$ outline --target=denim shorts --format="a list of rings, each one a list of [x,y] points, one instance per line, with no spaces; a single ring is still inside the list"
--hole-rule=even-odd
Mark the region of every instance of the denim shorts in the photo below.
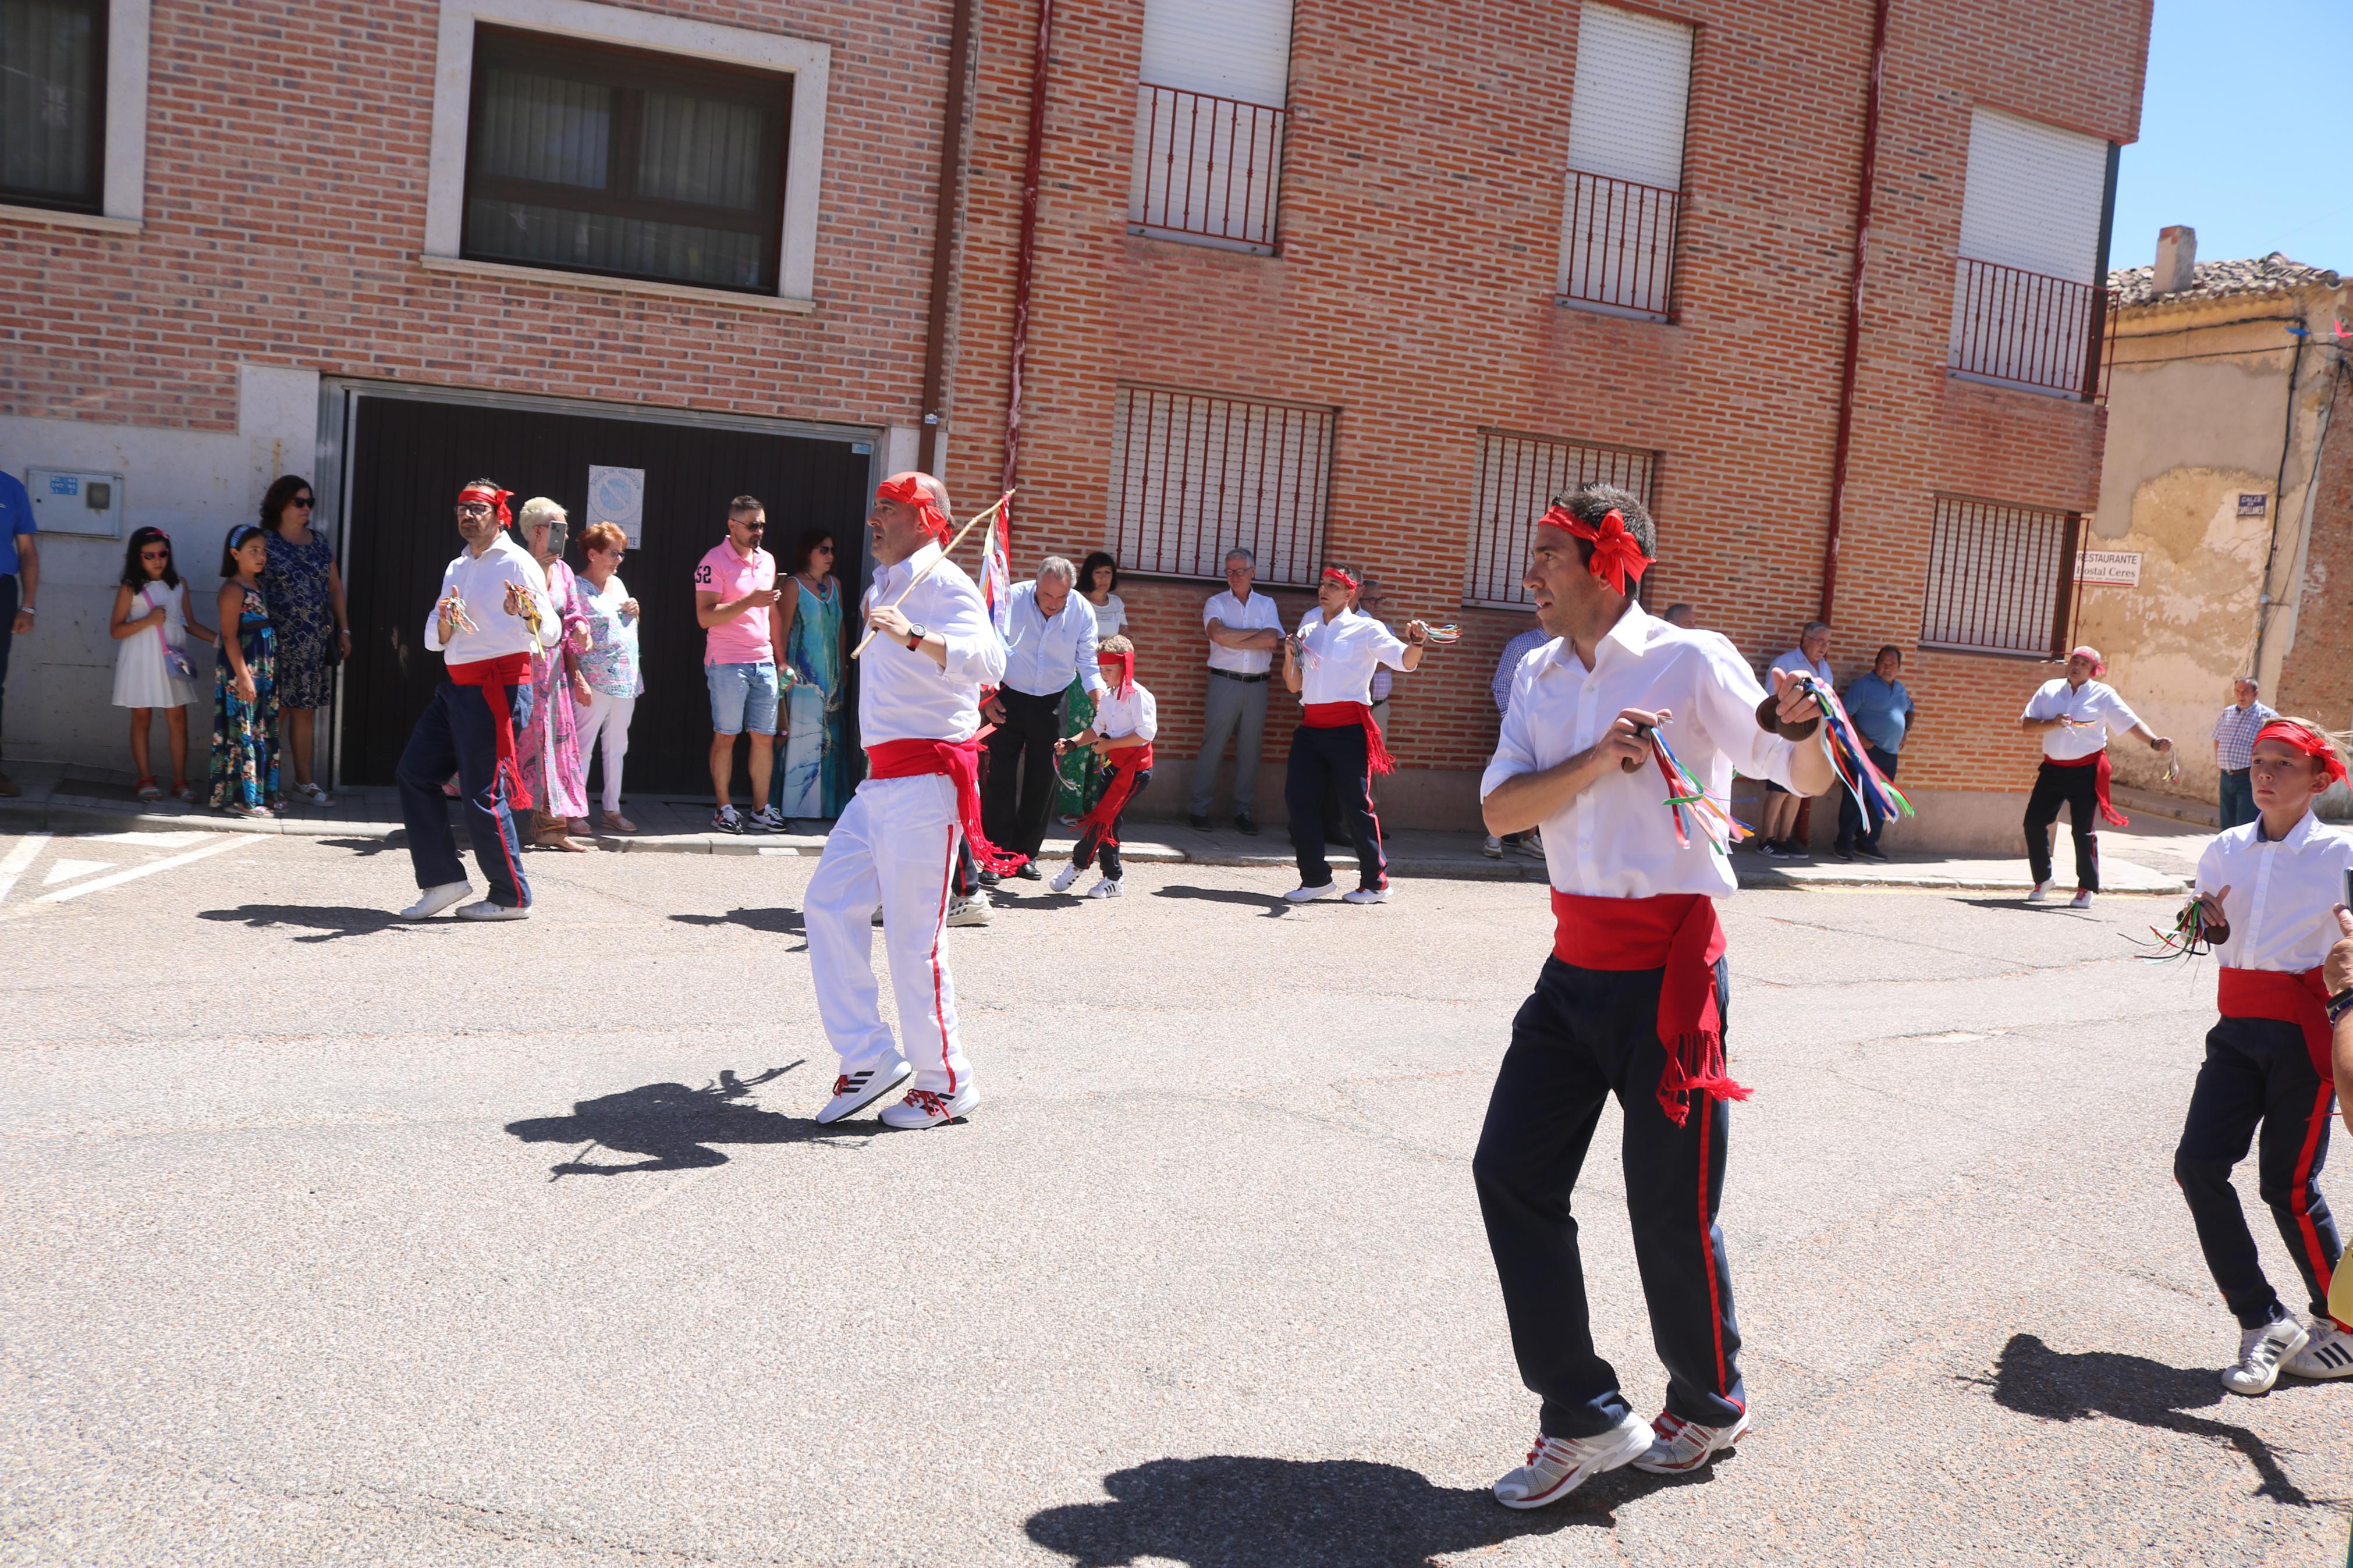
[[[777,670],[773,661],[705,665],[714,732],[723,735],[739,734],[747,727],[755,734],[773,735],[776,732],[778,700]]]

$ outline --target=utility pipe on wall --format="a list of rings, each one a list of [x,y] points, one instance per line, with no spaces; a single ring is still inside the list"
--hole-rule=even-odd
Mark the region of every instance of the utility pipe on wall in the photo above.
[[[945,363],[954,258],[965,156],[965,122],[967,105],[974,0],[953,0],[935,211],[917,468],[935,474],[944,415]]]
[[[1011,490],[1017,486],[1020,431],[1047,95],[1050,73],[1050,52],[1054,0],[1039,0],[1027,132],[1028,138],[1016,270],[1004,447],[1000,490]]]
[[[1823,560],[1819,619],[1833,624],[1848,467],[1852,442],[1861,333],[1888,24],[1891,0],[1876,0],[1855,217],[1854,263],[1850,280],[1847,329],[1841,372],[1838,417]]]

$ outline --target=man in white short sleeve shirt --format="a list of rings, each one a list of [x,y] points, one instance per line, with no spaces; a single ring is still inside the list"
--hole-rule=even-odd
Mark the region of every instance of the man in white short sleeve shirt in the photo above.
[[[2029,901],[2044,900],[2052,877],[2052,836],[2061,804],[2068,806],[2075,853],[2077,886],[2071,908],[2088,909],[2098,888],[2096,818],[2122,827],[2128,820],[2111,802],[2108,743],[2112,732],[2136,733],[2160,753],[2171,750],[2171,740],[2157,736],[2110,686],[2095,679],[2106,667],[2098,650],[2086,645],[2070,652],[2066,676],[2044,683],[2029,701],[2021,719],[2022,731],[2041,736],[2043,754],[2022,823],[2034,884]]]
[[[1270,596],[1253,591],[1254,556],[1240,546],[1229,551],[1223,565],[1229,590],[1210,596],[1203,609],[1205,634],[1209,645],[1202,749],[1193,767],[1187,822],[1198,830],[1209,829],[1218,769],[1229,739],[1235,742],[1234,805],[1236,827],[1247,836],[1258,834],[1253,811],[1272,658],[1284,633],[1279,611]]]

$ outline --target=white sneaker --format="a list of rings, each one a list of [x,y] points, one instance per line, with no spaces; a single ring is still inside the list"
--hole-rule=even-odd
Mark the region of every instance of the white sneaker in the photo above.
[[[2305,1329],[2291,1317],[2283,1317],[2263,1327],[2243,1331],[2238,1364],[2221,1373],[2221,1381],[2228,1391],[2250,1396],[2266,1394],[2274,1384],[2281,1363],[2302,1348],[2309,1336]]]
[[[880,1113],[882,1123],[897,1130],[916,1130],[942,1126],[963,1121],[978,1101],[977,1089],[968,1082],[951,1097],[923,1089],[912,1089],[902,1100]]]
[[[2282,1370],[2297,1376],[2313,1379],[2335,1379],[2353,1376],[2353,1332],[2324,1315],[2313,1318],[2305,1344],[2282,1361]]]
[[[951,898],[944,923],[951,927],[974,927],[989,925],[993,918],[993,904],[987,889],[975,890],[969,898]]]
[[[2045,901],[2049,895],[2051,884],[2047,881],[2036,883],[2027,896],[2026,901],[2030,903],[2040,903]]]
[[[527,906],[511,906],[499,904],[488,899],[459,907],[457,913],[459,919],[481,921],[517,921],[528,918],[529,910]]]
[[[1487,835],[1482,847],[1482,854],[1489,858],[1500,858],[1503,851],[1502,840],[1495,835]]]
[[[1567,1496],[1593,1475],[1624,1466],[1644,1453],[1651,1439],[1651,1430],[1630,1412],[1617,1428],[1589,1439],[1560,1438],[1539,1435],[1524,1465],[1509,1472],[1493,1486],[1493,1494],[1504,1506],[1524,1510],[1546,1506]]]
[[[888,1068],[837,1076],[832,1097],[815,1119],[820,1125],[835,1123],[859,1112],[905,1081],[914,1071],[910,1064],[902,1058]]]
[[[1282,898],[1288,902],[1297,904],[1338,896],[1339,890],[1335,882],[1328,881],[1319,887],[1313,888],[1303,886],[1285,893]]]
[[[1123,880],[1103,876],[1089,889],[1086,896],[1090,899],[1112,899],[1123,896]]]
[[[1350,890],[1343,895],[1344,901],[1352,904],[1361,905],[1384,903],[1389,900],[1391,891],[1388,887],[1377,888],[1361,888]]]
[[[1545,851],[1539,829],[1531,828],[1523,833],[1520,847],[1523,852],[1539,858],[1543,858]]]
[[[763,806],[749,817],[746,831],[761,833],[786,833],[790,826],[773,806]]]
[[[1058,894],[1067,892],[1082,874],[1082,869],[1074,861],[1064,867],[1050,881],[1049,885],[1051,891]]]
[[[417,900],[401,911],[400,919],[418,921],[431,918],[470,896],[474,892],[469,882],[461,880],[423,889]]]
[[[2088,910],[2092,908],[2094,896],[2089,890],[2078,889],[2070,902],[2069,907],[2073,910]]]
[[[1687,1421],[1663,1411],[1651,1423],[1655,1437],[1642,1455],[1631,1461],[1636,1468],[1651,1473],[1678,1473],[1695,1469],[1717,1452],[1730,1449],[1749,1429],[1749,1417],[1745,1411],[1729,1426],[1713,1427]]]

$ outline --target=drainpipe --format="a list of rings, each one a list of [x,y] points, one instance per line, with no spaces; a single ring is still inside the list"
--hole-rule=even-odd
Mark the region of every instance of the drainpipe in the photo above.
[[[1819,618],[1832,625],[1843,517],[1848,463],[1851,450],[1865,280],[1888,24],[1891,0],[1876,0],[1855,219],[1854,263],[1850,283],[1846,340],[1843,353],[1838,419],[1823,561]]]
[[[1017,261],[1000,490],[1014,489],[1017,482],[1029,307],[1032,283],[1046,101],[1050,78],[1053,0],[1039,0],[1027,131],[1027,148]]]
[[[2273,496],[2271,526],[2263,573],[2259,588],[2257,632],[2250,674],[2261,681],[2263,658],[2274,605],[2273,577],[2277,556],[2284,501],[2284,479],[2292,447],[2301,361],[2309,336],[2308,324],[2300,313],[2295,325],[2288,330],[2295,340],[2291,362],[2283,433],[2283,445]],[[2316,446],[2316,475],[2318,452]]]
[[[944,110],[941,139],[925,353],[921,398],[922,422],[916,467],[925,473],[936,473],[942,423],[953,265],[965,157],[964,139],[968,91],[974,0],[953,0]]]

